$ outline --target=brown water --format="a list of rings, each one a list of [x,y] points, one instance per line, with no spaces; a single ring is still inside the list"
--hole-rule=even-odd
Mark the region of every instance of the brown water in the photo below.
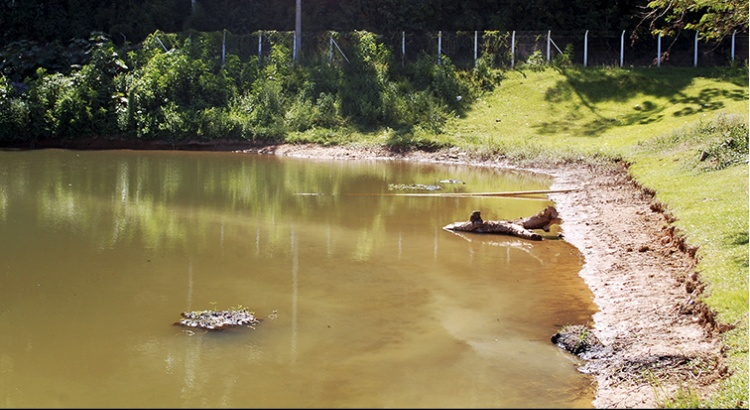
[[[440,229],[446,224],[467,219],[474,208],[486,219],[510,219],[532,215],[551,203],[545,199],[393,197],[388,184],[434,184],[443,179],[460,179],[466,184],[441,184],[443,192],[478,192],[547,189],[551,181],[543,176],[485,168],[381,161],[320,161],[226,153],[43,150],[0,153],[0,407],[433,407],[592,407],[591,379],[577,371],[577,360],[550,343],[550,336],[564,324],[588,322],[595,308],[592,295],[578,275],[582,261],[579,251],[562,239],[533,242],[497,235],[460,235]],[[223,309],[246,306],[265,320],[256,328],[192,334],[173,324],[184,310]]]

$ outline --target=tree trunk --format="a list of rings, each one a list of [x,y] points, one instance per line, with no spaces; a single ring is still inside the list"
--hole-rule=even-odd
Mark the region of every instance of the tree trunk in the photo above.
[[[558,217],[558,213],[553,206],[550,206],[533,216],[511,221],[483,221],[478,210],[473,211],[468,222],[457,222],[444,226],[443,229],[457,231],[481,233],[504,234],[532,240],[541,240],[544,238],[532,230],[539,229],[548,232],[552,224],[558,224],[563,221]]]

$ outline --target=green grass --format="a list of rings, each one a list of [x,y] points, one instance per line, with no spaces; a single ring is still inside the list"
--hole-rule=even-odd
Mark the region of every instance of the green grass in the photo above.
[[[450,119],[440,135],[396,136],[402,138],[433,139],[436,146],[456,146],[476,154],[503,156],[522,164],[580,161],[623,160],[630,164],[629,172],[640,184],[656,193],[655,199],[675,218],[674,224],[688,245],[697,247],[698,271],[707,288],[701,296],[720,322],[735,327],[722,335],[731,374],[724,382],[721,390],[709,399],[697,402],[692,393],[669,399],[663,405],[673,407],[748,408],[748,126],[748,68],[648,68],[630,69],[608,68],[572,68],[503,72],[501,84],[493,91],[479,98],[463,116]],[[383,145],[395,138],[389,130],[380,133],[350,136],[350,141],[359,144]]]
[[[722,336],[733,375],[723,383],[723,390],[703,406],[712,408],[748,407],[748,218],[747,113],[741,116],[721,115],[712,122],[699,121],[694,125],[681,128],[641,146],[628,160],[633,163],[629,171],[640,183],[656,192],[655,199],[666,205],[671,214],[678,219],[673,223],[685,236],[686,243],[697,248],[698,272],[708,287],[702,296],[703,301],[717,314],[718,322],[737,326]],[[722,153],[720,149],[729,146],[733,135],[744,139],[744,149],[739,146],[739,152]],[[704,153],[716,152],[715,158]]]
[[[702,296],[705,303],[717,313],[719,322],[737,326],[723,335],[732,376],[726,380],[721,391],[701,406],[706,407],[748,407],[748,166],[747,162],[748,72],[746,68],[733,70],[649,69],[626,70],[602,68],[536,72],[510,72],[498,90],[479,101],[466,117],[452,121],[446,132],[455,136],[457,145],[499,153],[524,161],[562,161],[589,158],[622,159],[631,164],[629,172],[643,186],[656,192],[655,199],[664,205],[676,220],[674,224],[690,246],[697,247],[698,271],[707,288]],[[721,146],[731,136],[745,142],[722,156]],[[688,399],[684,405],[691,408],[695,404]],[[714,153],[700,162],[705,153]]]

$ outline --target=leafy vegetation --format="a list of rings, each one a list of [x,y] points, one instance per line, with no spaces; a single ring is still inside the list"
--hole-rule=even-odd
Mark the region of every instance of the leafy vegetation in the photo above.
[[[747,30],[749,5],[747,0],[726,0],[722,1],[712,0],[650,0],[644,12],[642,23],[648,23],[650,31],[667,35],[673,35],[677,32],[684,30],[697,30],[702,39],[718,39],[731,35],[733,31],[740,29]]]
[[[324,59],[302,66],[293,64],[290,51],[291,35],[271,32],[272,52],[262,61],[255,56],[244,61],[232,54],[221,60],[210,54],[217,49],[218,33],[198,33],[168,34],[157,32],[149,36],[140,48],[123,51],[101,33],[94,33],[86,46],[88,61],[66,73],[37,68],[34,75],[19,79],[20,74],[28,70],[25,66],[2,77],[0,91],[6,97],[0,107],[0,142],[78,139],[106,136],[177,142],[181,141],[225,139],[269,143],[287,140],[325,142],[333,134],[372,130],[382,127],[390,130],[387,144],[391,146],[415,146],[428,149],[444,146],[437,136],[448,118],[458,115],[481,92],[495,87],[497,76],[488,69],[466,73],[456,69],[447,57],[439,66],[426,56],[408,67],[394,65],[391,53],[372,32],[356,32],[355,52],[348,61],[334,64]]]
[[[439,66],[429,55],[406,67],[394,62],[392,53],[371,32],[357,32],[353,56],[332,60],[322,53],[303,67],[291,61],[291,35],[268,32],[273,47],[269,58],[229,56],[222,60],[213,54],[220,33],[150,34],[139,48],[120,48],[99,32],[80,45],[85,56],[78,65],[57,71],[19,63],[0,74],[0,144],[20,145],[42,140],[64,141],[114,135],[128,139],[180,142],[232,139],[257,143],[300,142],[389,146],[396,149],[455,147],[480,156],[506,158],[521,163],[622,160],[629,163],[632,176],[645,187],[657,193],[656,199],[668,208],[689,245],[696,247],[701,279],[708,285],[703,300],[731,330],[722,335],[731,372],[722,391],[699,407],[747,407],[748,307],[748,72],[747,68],[584,68],[573,66],[564,52],[550,67],[538,52],[512,70],[494,69],[491,61],[480,60],[474,69],[460,71],[446,57]],[[487,35],[483,46],[491,47],[508,40],[497,35]],[[687,391],[682,400],[685,406],[695,406],[693,394]]]

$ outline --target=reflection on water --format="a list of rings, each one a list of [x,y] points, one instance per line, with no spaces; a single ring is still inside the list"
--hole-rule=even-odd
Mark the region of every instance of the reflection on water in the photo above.
[[[546,189],[552,181],[540,175],[463,166],[377,161],[322,161],[223,153],[42,150],[0,153],[0,381],[0,406],[14,407],[592,407],[591,379],[577,372],[577,360],[551,344],[549,338],[562,324],[587,322],[594,310],[592,296],[578,275],[582,260],[577,250],[564,241],[531,242],[504,236],[461,234],[440,229],[446,224],[467,219],[472,210],[481,209],[484,219],[512,219],[534,214],[551,203],[545,199],[393,196],[388,187],[397,184],[437,184],[444,179],[459,179],[465,184],[440,184],[442,192],[484,192]],[[255,329],[234,329],[217,333],[187,332],[173,324],[184,310],[222,309],[245,306],[265,320]]]

